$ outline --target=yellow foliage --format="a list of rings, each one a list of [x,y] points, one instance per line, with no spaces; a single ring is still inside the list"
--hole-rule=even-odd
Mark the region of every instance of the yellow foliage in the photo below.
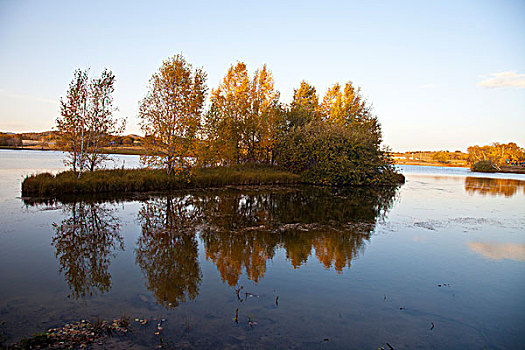
[[[201,69],[193,70],[191,65],[179,54],[163,62],[160,70],[151,77],[149,90],[145,98],[141,101],[139,115],[141,122],[141,128],[145,134],[144,142],[145,154],[140,158],[147,166],[165,168],[168,174],[177,174],[183,171],[189,171],[195,162],[197,147],[198,143],[196,139],[207,89],[206,84],[206,73]]]
[[[216,89],[212,90],[210,110],[206,116],[205,129],[206,139],[211,154],[215,157],[215,161],[220,164],[229,164],[250,161],[270,161],[272,157],[272,151],[277,139],[282,119],[278,104],[279,92],[274,89],[273,77],[265,65],[256,72],[251,80],[245,63],[240,62],[230,67],[220,86]]]

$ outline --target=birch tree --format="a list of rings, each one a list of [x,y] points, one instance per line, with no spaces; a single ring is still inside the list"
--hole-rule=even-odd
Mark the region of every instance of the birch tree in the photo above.
[[[88,70],[76,69],[65,98],[61,98],[60,115],[56,121],[56,127],[58,131],[59,137],[57,141],[60,148],[68,153],[65,161],[65,165],[71,167],[74,173],[78,173],[80,175],[83,171],[86,159],[85,157],[86,141],[86,120],[88,96]]]
[[[56,126],[59,135],[58,142],[59,147],[67,153],[65,164],[70,167],[79,177],[86,170],[94,171],[108,157],[102,153],[102,147],[107,146],[109,134],[122,132],[125,126],[125,119],[117,119],[112,115],[117,109],[113,107],[113,98],[115,75],[110,71],[106,69],[102,72],[100,78],[89,79],[89,70],[76,69],[65,98],[61,98],[61,112],[56,121]]]
[[[251,110],[252,130],[251,130],[253,137],[251,141],[249,154],[252,161],[258,161],[273,162],[273,151],[278,139],[279,134],[284,124],[283,114],[280,108],[279,102],[280,92],[274,89],[274,81],[271,73],[267,68],[265,64],[263,67],[255,72],[252,85],[252,106]]]
[[[145,134],[144,143],[145,153],[141,158],[142,162],[150,167],[164,168],[171,175],[190,170],[196,156],[198,143],[196,137],[200,126],[200,122],[207,90],[206,83],[206,74],[201,68],[195,69],[179,54],[165,60],[157,73],[153,74],[147,94],[140,103],[139,115],[141,128]]]
[[[279,92],[274,89],[274,83],[272,75],[265,65],[254,73],[253,79],[249,76],[246,64],[241,61],[230,67],[221,84],[212,91],[210,110],[207,114],[205,122],[206,141],[217,157],[219,163],[233,163],[271,161],[273,148],[277,140],[280,128],[284,121],[282,115],[279,104]]]
[[[231,65],[221,84],[211,92],[210,109],[206,116],[206,140],[209,144],[217,158],[217,162],[227,164],[236,163],[240,163],[242,158],[246,151],[243,147],[244,142],[243,137],[245,130],[246,122],[250,109],[251,84],[247,69],[246,64],[240,62],[235,65]]]
[[[101,148],[109,143],[109,135],[123,132],[125,127],[125,119],[117,119],[113,117],[113,113],[118,109],[113,107],[113,94],[114,90],[115,76],[112,72],[105,69],[101,74],[100,78],[96,78],[92,79],[89,85],[89,96],[88,111],[86,121],[86,127],[88,132],[86,160],[90,171],[92,171],[109,157],[105,154],[101,153]]]

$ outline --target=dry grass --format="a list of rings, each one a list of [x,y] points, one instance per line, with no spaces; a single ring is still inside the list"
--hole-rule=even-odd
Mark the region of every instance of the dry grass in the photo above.
[[[22,196],[58,196],[72,194],[121,193],[160,191],[190,188],[219,187],[229,185],[266,185],[299,183],[301,177],[273,166],[253,165],[243,165],[232,167],[220,167],[199,169],[191,176],[168,176],[163,170],[139,169],[125,169],[99,170],[85,173],[79,178],[71,171],[62,172],[56,175],[45,173],[26,177],[22,184]]]

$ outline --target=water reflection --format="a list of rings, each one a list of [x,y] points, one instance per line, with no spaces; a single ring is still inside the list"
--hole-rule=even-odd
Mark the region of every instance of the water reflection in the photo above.
[[[197,202],[203,217],[201,235],[206,251],[206,257],[216,265],[223,281],[232,286],[237,284],[244,270],[249,279],[257,282],[265,275],[268,260],[272,258],[277,247],[285,248],[287,258],[296,269],[307,261],[314,251],[318,261],[328,268],[333,268],[340,273],[358,255],[374,228],[376,221],[384,215],[391,206],[395,197],[396,190],[391,188],[375,189],[366,188],[338,189],[307,187],[306,188],[268,191],[230,192],[215,196],[201,196]]]
[[[64,276],[73,297],[78,298],[98,292],[104,293],[111,289],[111,276],[109,272],[109,267],[116,250],[123,250],[123,241],[119,231],[119,219],[112,214],[113,210],[98,204],[80,202],[65,205],[63,209],[66,217],[60,224],[53,222],[54,234],[52,242],[56,250],[56,254],[60,267],[60,271]]]
[[[139,212],[139,220],[142,226],[142,233],[138,240],[136,250],[136,261],[145,275],[147,282],[147,288],[152,292],[159,303],[167,308],[176,307],[180,303],[193,299],[197,296],[201,279],[201,273],[198,258],[198,252],[195,231],[198,223],[197,218],[197,213],[192,205],[193,200],[192,196],[158,198],[145,202]]]
[[[478,194],[482,195],[499,196],[512,197],[521,190],[525,195],[525,181],[513,179],[491,178],[465,177],[465,191],[470,195]]]
[[[274,256],[277,249],[283,249],[292,267],[298,268],[314,256],[325,268],[332,268],[340,274],[362,252],[374,229],[377,221],[382,219],[392,205],[397,193],[396,188],[332,188],[301,186],[271,188],[265,187],[245,189],[199,190],[144,200],[138,214],[141,231],[135,250],[136,261],[146,279],[146,286],[164,308],[172,308],[197,297],[202,276],[198,255],[197,236],[202,240],[206,258],[214,263],[223,282],[231,286],[237,285],[242,274],[254,282],[260,281],[266,273],[268,263]],[[81,203],[64,204],[69,217],[54,226],[56,234],[53,240],[61,268],[74,296],[83,296],[96,290],[106,292],[111,288],[111,278],[109,272],[110,258],[117,247],[122,248],[122,239],[119,233],[119,222],[103,204]]]
[[[525,261],[525,244],[509,243],[490,243],[472,242],[468,242],[468,247],[473,251],[485,257],[492,260],[496,260],[509,259],[519,261]]]

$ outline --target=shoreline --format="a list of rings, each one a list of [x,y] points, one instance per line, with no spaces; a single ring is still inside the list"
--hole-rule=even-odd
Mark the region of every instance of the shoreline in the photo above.
[[[395,165],[405,165],[424,166],[428,166],[445,167],[464,168],[468,168],[470,167],[466,164],[447,164],[436,162],[430,162],[418,161],[408,162],[404,161],[400,162],[396,160],[393,161]]]

